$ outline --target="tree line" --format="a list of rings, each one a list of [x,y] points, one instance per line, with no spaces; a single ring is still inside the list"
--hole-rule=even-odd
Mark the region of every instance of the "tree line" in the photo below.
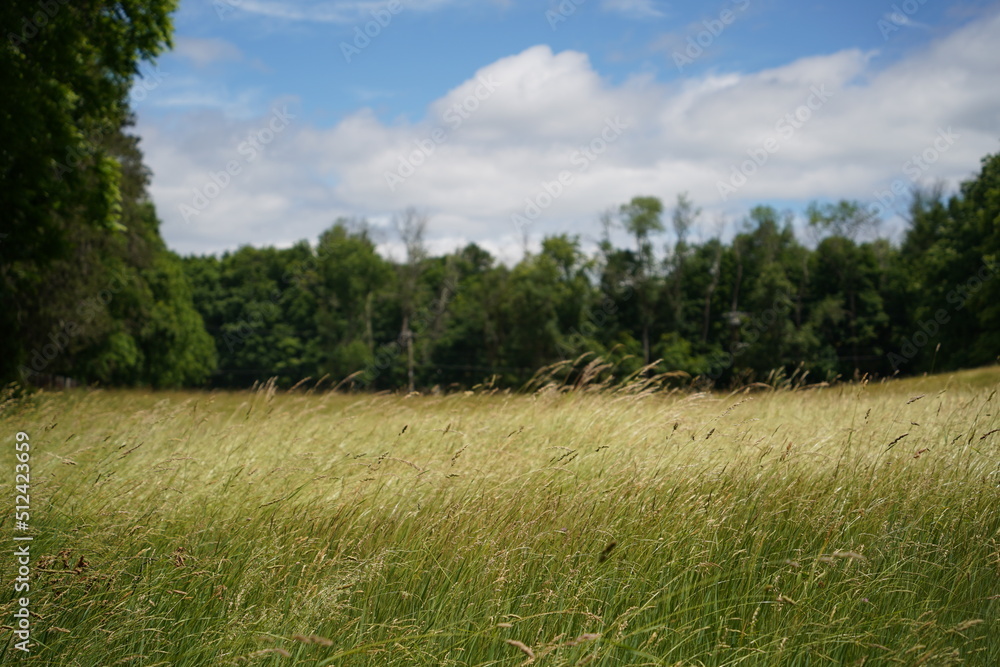
[[[378,254],[373,229],[362,220],[338,220],[312,245],[304,241],[288,249],[244,247],[220,256],[185,257],[183,261],[195,304],[215,342],[218,364],[210,384],[235,388],[275,377],[286,386],[308,377],[355,388],[386,389],[468,388],[489,378],[498,386],[520,387],[542,368],[566,359],[606,359],[609,375],[628,377],[646,367],[723,386],[797,374],[819,381],[915,373],[994,363],[1000,350],[1000,297],[996,275],[1000,235],[1000,155],[984,158],[981,173],[948,199],[937,189],[916,190],[908,212],[908,228],[899,244],[877,236],[877,219],[861,203],[811,204],[805,212],[807,243],[796,237],[793,214],[762,205],[749,210],[732,239],[689,240],[701,213],[683,194],[668,211],[658,197],[638,196],[603,217],[606,233],[593,251],[585,253],[578,235],[551,235],[513,266],[504,265],[475,243],[443,256],[428,256],[423,240],[427,220],[412,209],[395,219],[406,257],[395,261]],[[621,248],[612,242],[614,228],[627,232],[632,242]]]
[[[940,188],[916,189],[906,212],[907,229],[897,243],[878,236],[878,219],[858,202],[812,203],[798,224],[793,214],[762,205],[747,212],[734,234],[693,240],[693,230],[708,228],[695,204],[683,194],[667,205],[657,196],[638,196],[602,216],[605,233],[593,249],[572,234],[551,235],[514,265],[505,265],[476,244],[435,256],[426,247],[427,219],[414,209],[398,214],[395,225],[406,256],[393,260],[377,252],[376,231],[363,220],[338,220],[313,243],[304,241],[285,249],[245,247],[217,256],[179,257],[163,243],[137,139],[131,133],[129,93],[140,65],[170,46],[172,0],[133,0],[80,4],[10,1],[0,8],[0,22],[7,30],[0,51],[0,84],[6,95],[0,132],[0,207],[7,217],[0,238],[0,381],[46,383],[58,378],[112,386],[245,387],[274,377],[286,387],[308,378],[346,389],[470,388],[480,383],[517,387],[560,360],[579,360],[558,372],[569,376],[595,357],[609,362],[602,372],[613,379],[660,371],[720,386],[808,374],[814,380],[917,373],[995,363],[1000,347],[1000,154],[984,157],[980,171],[947,198]]]

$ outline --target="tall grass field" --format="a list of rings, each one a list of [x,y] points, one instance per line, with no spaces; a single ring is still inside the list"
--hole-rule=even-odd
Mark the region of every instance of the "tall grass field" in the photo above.
[[[451,395],[363,395],[263,389],[252,393],[157,393],[120,391],[68,391],[9,401],[2,407],[3,585],[0,594],[3,664],[98,666],[331,665],[1000,665],[1000,371],[987,369],[911,380],[725,394],[547,386],[525,395],[485,390]],[[30,593],[15,593],[15,441],[18,431],[30,437]],[[19,597],[30,598],[31,651],[15,648]]]

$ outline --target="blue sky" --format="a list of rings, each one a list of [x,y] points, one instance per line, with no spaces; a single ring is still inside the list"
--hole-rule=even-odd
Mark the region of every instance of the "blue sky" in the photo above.
[[[731,233],[749,206],[766,202],[801,210],[811,199],[857,198],[881,212],[891,230],[908,188],[939,179],[952,186],[973,173],[983,155],[997,151],[1000,134],[1000,86],[995,45],[1000,35],[1000,13],[996,2],[793,2],[766,0],[673,3],[654,0],[352,0],[206,0],[182,3],[175,19],[175,50],[161,57],[132,94],[146,158],[154,173],[151,190],[168,244],[182,253],[216,252],[248,243],[286,245],[302,238],[313,239],[336,218],[363,216],[385,229],[385,245],[392,251],[391,216],[412,205],[429,215],[432,247],[443,252],[473,240],[508,259],[520,253],[523,238],[536,245],[545,234],[567,232],[596,237],[600,213],[640,193],[660,196],[669,206],[680,192],[689,192],[701,209],[700,236]]]

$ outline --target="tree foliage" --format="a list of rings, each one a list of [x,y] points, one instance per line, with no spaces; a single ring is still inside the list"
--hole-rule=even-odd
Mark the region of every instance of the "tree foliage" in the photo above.
[[[6,380],[70,376],[79,381],[127,385],[176,386],[203,382],[215,366],[212,343],[192,302],[187,277],[178,258],[163,245],[155,212],[145,192],[148,179],[137,140],[126,133],[132,119],[127,96],[141,61],[152,59],[170,44],[171,15],[176,3],[168,0],[69,3],[62,0],[43,3],[13,0],[0,7],[4,38],[0,46],[0,86],[4,99],[0,129],[0,206],[5,220],[0,243],[0,376]]]
[[[920,191],[915,197],[910,228],[897,246],[877,236],[878,228],[857,201],[809,205],[800,229],[813,242],[807,245],[796,236],[796,216],[761,205],[749,211],[731,238],[689,241],[699,211],[685,195],[669,211],[654,197],[638,197],[619,209],[618,222],[637,242],[617,248],[608,237],[589,255],[575,236],[561,235],[544,238],[538,251],[507,267],[474,243],[443,257],[414,252],[397,262],[378,254],[366,224],[341,220],[322,235],[316,248],[304,243],[286,250],[246,248],[219,258],[185,259],[198,306],[216,339],[222,373],[212,381],[223,386],[241,386],[276,375],[285,383],[330,374],[335,382],[358,372],[346,387],[398,390],[410,386],[407,330],[413,339],[413,383],[416,388],[469,388],[491,377],[500,385],[519,387],[543,366],[589,354],[615,361],[620,377],[641,369],[648,355],[663,371],[681,371],[724,385],[806,373],[815,380],[913,373],[994,362],[999,349],[996,262],[999,254],[997,156],[984,160],[983,172],[947,201],[936,191]],[[242,338],[224,334],[265,304],[278,309],[272,317]],[[670,213],[674,235],[658,250],[653,234],[666,231],[660,221]]]

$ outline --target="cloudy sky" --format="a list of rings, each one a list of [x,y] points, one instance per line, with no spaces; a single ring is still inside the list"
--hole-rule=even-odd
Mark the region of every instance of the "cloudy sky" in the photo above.
[[[943,181],[951,187],[975,172],[983,155],[1000,151],[1000,2],[723,0],[714,3],[638,0],[183,0],[175,19],[175,49],[147,68],[132,93],[143,150],[153,173],[151,189],[169,246],[181,253],[216,253],[245,244],[282,246],[315,237],[338,217],[364,217],[386,230],[383,239],[392,248],[391,216],[412,205],[428,215],[432,250],[447,251],[474,240],[507,260],[548,234],[569,232],[591,241],[601,234],[600,213],[640,195],[655,195],[669,205],[685,191],[703,211],[695,237],[731,233],[749,208],[762,202],[799,212],[812,200],[858,199],[883,216],[892,231],[905,194],[917,183]]]

